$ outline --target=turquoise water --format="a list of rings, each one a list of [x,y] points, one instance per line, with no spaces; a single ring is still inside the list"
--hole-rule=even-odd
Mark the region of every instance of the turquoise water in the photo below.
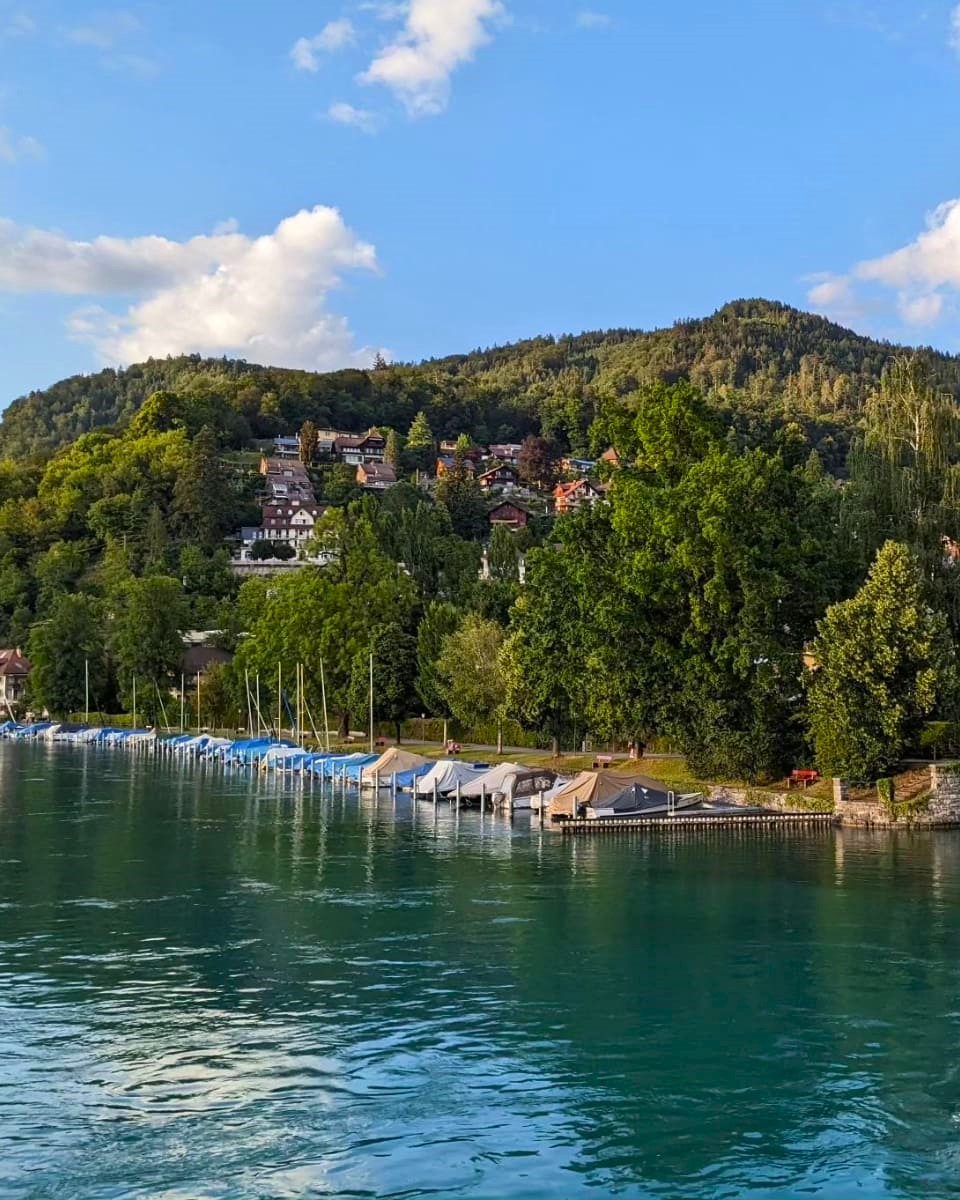
[[[298,1197],[645,1198],[943,1197],[960,1191],[960,836],[738,833],[575,841],[480,817],[380,803],[200,768],[177,770],[117,753],[0,745],[0,1198],[196,1200]]]

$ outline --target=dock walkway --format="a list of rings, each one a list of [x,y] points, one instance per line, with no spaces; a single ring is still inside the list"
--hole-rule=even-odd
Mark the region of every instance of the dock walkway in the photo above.
[[[839,824],[838,819],[833,813],[740,813],[727,811],[714,813],[679,814],[671,816],[580,819],[565,822],[560,826],[565,835],[594,834],[642,830],[667,830],[676,831],[698,828],[792,827],[807,828],[827,828]]]

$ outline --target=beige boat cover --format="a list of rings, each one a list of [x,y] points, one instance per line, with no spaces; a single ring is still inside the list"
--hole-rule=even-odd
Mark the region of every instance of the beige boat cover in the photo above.
[[[375,778],[378,776],[383,787],[389,785],[391,777],[395,774],[399,774],[427,764],[430,760],[422,756],[395,746],[387,749],[376,762],[364,769],[362,773],[362,783],[373,787]]]
[[[635,772],[602,770],[598,771],[582,771],[564,787],[556,792],[551,799],[547,811],[549,818],[574,817],[582,806],[602,807],[636,784],[660,792],[667,792],[668,785]]]

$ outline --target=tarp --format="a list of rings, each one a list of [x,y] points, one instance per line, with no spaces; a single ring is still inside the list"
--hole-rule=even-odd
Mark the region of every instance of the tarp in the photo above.
[[[429,763],[427,758],[392,745],[373,764],[363,770],[362,783],[366,786],[374,786],[374,778],[379,778],[381,786],[388,786],[393,775],[416,769]]]
[[[456,759],[444,759],[437,762],[433,768],[417,780],[415,791],[418,796],[433,796],[435,788],[439,795],[446,795],[454,792],[459,782],[462,792],[463,786],[472,783],[490,772],[487,765],[466,763]]]
[[[495,795],[502,796],[508,805],[530,808],[533,796],[551,789],[557,777],[555,772],[542,768],[533,768],[513,763],[507,763],[496,767],[462,789],[461,796],[468,799],[478,799],[482,794],[491,797]]]
[[[634,801],[634,786],[662,796],[665,805],[668,789],[664,783],[636,773],[603,770],[581,772],[563,788],[556,792],[550,802],[548,813],[551,819],[576,816],[584,808],[612,810],[627,792]],[[637,806],[632,802],[630,807]]]

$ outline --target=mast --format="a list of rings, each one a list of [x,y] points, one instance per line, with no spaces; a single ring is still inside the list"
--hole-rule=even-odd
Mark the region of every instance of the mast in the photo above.
[[[90,689],[89,670],[89,659],[85,657],[85,724],[89,725],[90,705],[89,693]]]
[[[324,728],[324,740],[326,751],[329,752],[330,748],[329,725],[325,684],[325,678],[323,658],[321,656],[320,661],[320,666],[322,697]]]
[[[374,750],[374,656],[371,651],[369,663],[369,726],[370,730],[369,747],[371,754]]]

